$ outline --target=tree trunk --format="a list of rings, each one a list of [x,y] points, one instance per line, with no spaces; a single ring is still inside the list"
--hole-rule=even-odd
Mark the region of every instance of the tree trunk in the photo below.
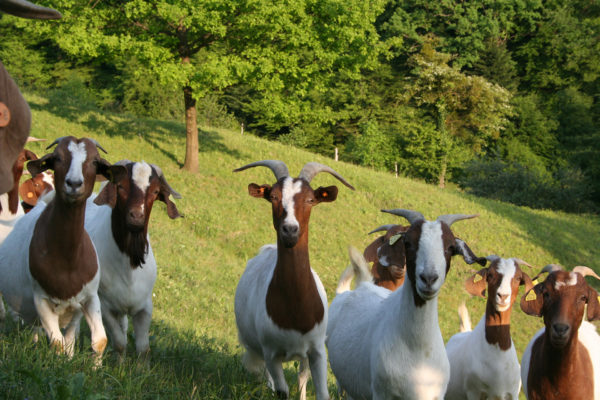
[[[438,177],[438,186],[441,188],[445,188],[445,179],[447,168],[447,154],[442,155],[442,161],[440,173]]]
[[[186,123],[186,154],[183,169],[193,173],[199,172],[198,171],[199,164],[198,157],[199,148],[197,122],[196,102],[192,95],[192,88],[187,85],[184,89],[185,115]]]
[[[448,154],[449,146],[451,145],[449,136],[447,131],[445,119],[446,119],[446,112],[445,105],[443,102],[437,105],[437,128],[441,135],[441,144],[442,152],[440,170],[438,178],[438,186],[441,188],[445,188],[445,179],[447,171],[448,159]]]

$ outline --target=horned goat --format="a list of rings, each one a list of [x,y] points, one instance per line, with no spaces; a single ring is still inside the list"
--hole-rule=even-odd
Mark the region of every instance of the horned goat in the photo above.
[[[312,162],[305,165],[297,178],[290,177],[287,166],[280,160],[262,160],[234,170],[239,171],[258,166],[269,167],[276,177],[274,186],[250,184],[248,190],[251,196],[265,199],[271,203],[273,222],[277,235],[277,244],[263,246],[258,255],[249,261],[236,289],[235,298],[235,313],[240,343],[247,349],[242,361],[249,371],[261,374],[266,363],[266,376],[271,388],[279,395],[288,398],[289,392],[283,373],[282,362],[300,359],[299,382],[300,399],[305,399],[306,385],[309,375],[308,366],[313,377],[317,399],[328,399],[327,374],[327,354],[325,348],[325,337],[327,322],[327,297],[320,279],[310,266],[308,247],[308,230],[311,208],[322,202],[336,201],[338,190],[336,186],[322,187],[313,190],[309,183],[318,172],[328,172],[349,188],[355,189],[332,169],[324,165]]]
[[[600,320],[600,306],[598,293],[587,284],[584,277],[590,275],[600,279],[589,267],[577,266],[570,272],[555,264],[549,264],[541,272],[550,272],[545,280],[537,284],[522,297],[520,305],[523,311],[529,315],[543,317],[545,327],[537,332],[526,347],[522,357],[521,374],[524,392],[529,400],[572,400],[581,399],[600,400],[600,337],[591,323],[582,320],[587,306],[587,321]]]
[[[468,312],[463,302],[458,310],[461,320],[461,332],[452,336],[446,345],[446,349],[450,364],[450,378],[445,398],[447,400],[509,399],[517,400],[521,385],[519,363],[515,347],[510,334],[510,320],[513,303],[517,298],[520,286],[524,284],[526,292],[533,286],[532,281],[528,275],[521,270],[520,265],[531,266],[518,258],[503,259],[497,256],[486,257],[491,263],[488,268],[484,268],[467,279],[465,286],[470,295],[484,297],[487,289],[486,311],[475,329],[471,330]]]
[[[327,344],[331,368],[338,382],[338,387],[354,399],[440,399],[444,396],[449,375],[449,366],[438,322],[437,297],[450,267],[451,256],[461,254],[467,263],[478,262],[484,266],[487,260],[475,257],[464,241],[453,236],[450,226],[456,221],[476,217],[476,215],[446,215],[438,217],[436,221],[427,221],[420,212],[401,209],[383,211],[402,216],[410,222],[410,228],[392,246],[403,246],[406,253],[406,283],[394,292],[367,282],[360,283],[356,289],[350,292],[347,280],[341,280],[338,286],[338,293],[330,305],[327,333]],[[388,249],[379,254],[380,258],[388,255]],[[367,263],[364,258],[355,262]]]

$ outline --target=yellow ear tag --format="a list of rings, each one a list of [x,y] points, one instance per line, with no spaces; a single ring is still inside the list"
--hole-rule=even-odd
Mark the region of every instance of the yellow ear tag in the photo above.
[[[477,274],[476,274],[473,280],[474,283],[476,283],[482,280],[483,279],[481,275]]]
[[[600,294],[597,298],[599,303],[600,303]]]
[[[527,294],[525,299],[528,301],[536,300],[537,297],[534,290],[532,288]]]
[[[538,284],[539,283],[537,279],[537,278],[533,280],[532,283],[534,286]]]
[[[390,245],[394,245],[402,236],[402,234],[396,234],[390,238],[389,243]]]

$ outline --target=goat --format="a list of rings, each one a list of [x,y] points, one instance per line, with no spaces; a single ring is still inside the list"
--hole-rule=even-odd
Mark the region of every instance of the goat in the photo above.
[[[519,360],[510,333],[510,319],[513,304],[518,295],[519,286],[525,285],[525,292],[533,287],[531,278],[521,270],[520,265],[531,266],[520,259],[512,258],[506,259],[495,256],[487,256],[490,266],[482,269],[466,280],[465,287],[471,295],[485,297],[486,288],[488,293],[485,313],[474,330],[471,330],[469,315],[463,302],[458,310],[461,320],[461,332],[451,337],[446,346],[447,353],[450,364],[450,378],[445,397],[446,400],[479,399],[492,399],[517,400],[521,385]]]
[[[280,160],[264,160],[249,164],[234,171],[241,171],[252,167],[263,166],[268,167],[275,174],[276,182],[273,186],[250,184],[247,189],[252,197],[267,199],[272,205],[273,224],[277,234],[277,244],[263,246],[258,255],[249,261],[236,289],[235,298],[235,313],[239,339],[246,352],[243,358],[244,365],[250,372],[261,373],[266,363],[266,376],[270,386],[279,396],[288,397],[289,391],[283,373],[282,362],[300,358],[299,383],[300,398],[305,400],[306,384],[309,376],[308,365],[313,376],[317,399],[328,399],[327,376],[327,355],[325,349],[325,335],[327,323],[327,297],[323,286],[317,274],[310,267],[308,248],[308,225],[312,207],[322,202],[336,201],[338,190],[336,186],[323,187],[313,190],[309,183],[318,172],[328,172],[352,190],[352,186],[330,167],[312,162],[305,165],[297,178],[290,177],[287,166]]]
[[[19,182],[22,175],[25,163],[30,160],[35,160],[38,158],[31,150],[23,149],[20,153],[12,168],[12,174],[13,186],[8,192],[0,195],[0,245],[12,230],[17,220],[25,214],[23,209],[19,201]]]
[[[586,321],[582,321],[587,303],[587,320],[592,321],[600,319],[600,306],[598,293],[586,283],[584,276],[590,275],[600,279],[590,268],[581,266],[575,267],[572,272],[564,271],[559,265],[549,264],[540,273],[550,272],[544,281],[537,284],[521,298],[521,308],[526,314],[534,316],[543,316],[544,327],[535,334],[523,352],[521,374],[524,392],[529,400],[551,400],[600,399],[600,338],[594,325]]]
[[[10,190],[14,182],[11,170],[25,144],[29,133],[31,122],[31,115],[29,107],[12,78],[0,60],[0,194],[5,193]],[[0,0],[0,11],[20,17],[34,19],[52,19],[61,18],[61,14],[52,9],[35,5],[25,0]]]
[[[403,285],[405,277],[405,259],[404,248],[400,246],[393,246],[394,243],[407,231],[409,227],[400,225],[394,225],[390,224],[381,226],[368,233],[370,234],[381,231],[386,231],[386,234],[378,238],[366,247],[363,254],[367,262],[372,262],[371,274],[373,275],[373,281],[377,286],[381,286],[392,291]],[[390,241],[392,245],[387,253],[389,256],[383,259],[379,259],[378,252],[380,248],[390,246]]]
[[[98,292],[102,306],[102,317],[114,347],[121,359],[126,350],[127,338],[128,315],[132,317],[135,336],[136,351],[140,356],[149,352],[149,331],[153,308],[152,299],[152,291],[157,275],[157,264],[149,241],[148,230],[149,219],[154,202],[160,200],[166,204],[168,216],[172,219],[181,217],[175,205],[169,198],[170,194],[179,199],[180,195],[170,187],[162,171],[158,166],[140,162],[132,162],[124,160],[114,164],[124,166],[128,173],[121,181],[109,182],[103,187],[97,196],[92,195],[87,201],[85,227],[95,246],[98,255],[101,274]]]
[[[351,292],[348,279],[341,279],[338,285],[337,294],[330,306],[327,333],[327,344],[331,368],[338,382],[338,389],[346,391],[353,399],[441,399],[445,392],[449,374],[449,366],[438,322],[437,297],[449,269],[452,256],[461,254],[467,263],[477,262],[485,266],[486,259],[476,257],[463,240],[454,237],[450,227],[456,221],[476,217],[476,215],[445,215],[438,217],[436,221],[427,221],[420,212],[400,209],[382,211],[405,217],[410,223],[410,228],[389,248],[379,249],[379,258],[389,257],[389,251],[395,246],[403,246],[406,256],[406,284],[393,292],[369,282],[362,282]],[[366,261],[362,258],[355,263],[364,263],[366,268]]]
[[[56,145],[54,151],[37,160],[30,161],[27,166],[33,176],[47,169],[53,169],[55,173],[55,194],[49,204],[42,201],[29,213],[23,216],[0,248],[0,289],[10,307],[27,323],[33,323],[38,317],[51,343],[57,350],[73,356],[74,342],[82,315],[86,317],[92,336],[92,347],[96,354],[96,362],[100,363],[107,340],[101,317],[100,302],[97,293],[100,277],[96,252],[93,244],[84,228],[84,221],[86,200],[92,192],[96,174],[101,174],[112,180],[118,180],[126,172],[123,166],[112,166],[99,156],[97,148],[101,148],[97,142],[85,138],[63,137],[53,142],[48,148]],[[66,326],[66,334],[60,330]]]
[[[48,193],[54,190],[54,178],[51,172],[45,171],[22,182],[19,186],[19,194],[22,200],[21,205],[25,213],[29,212],[37,203],[38,199],[46,193]]]

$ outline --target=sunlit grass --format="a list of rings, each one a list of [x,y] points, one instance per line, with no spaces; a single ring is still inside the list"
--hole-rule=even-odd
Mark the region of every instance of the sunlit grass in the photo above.
[[[401,218],[380,212],[380,208],[407,208],[421,211],[429,220],[446,213],[478,213],[480,218],[456,223],[452,228],[479,255],[497,254],[503,257],[518,257],[540,268],[547,263],[560,263],[570,268],[576,265],[587,265],[598,271],[600,227],[598,217],[533,210],[468,195],[454,189],[441,190],[431,185],[347,164],[237,132],[203,128],[200,133],[200,173],[191,174],[181,170],[185,148],[185,130],[182,123],[147,119],[80,109],[71,103],[29,95],[33,113],[32,136],[50,139],[68,135],[96,138],[108,152],[106,158],[112,162],[122,159],[143,160],[160,165],[173,188],[184,196],[175,203],[185,218],[170,221],[162,204],[155,205],[150,224],[150,236],[160,271],[154,292],[154,316],[151,331],[151,360],[146,364],[138,364],[131,345],[126,363],[118,364],[110,348],[101,370],[93,370],[89,350],[89,334],[84,326],[80,349],[72,360],[54,355],[43,341],[33,345],[31,330],[8,326],[0,340],[0,398],[160,398],[239,399],[271,397],[267,388],[241,368],[233,310],[234,291],[247,261],[262,245],[275,241],[268,202],[250,197],[247,193],[248,183],[273,184],[273,174],[264,167],[233,173],[234,168],[259,159],[279,159],[285,161],[294,176],[306,162],[317,161],[330,165],[358,189],[353,193],[328,174],[319,174],[313,181],[313,187],[337,184],[340,190],[337,201],[320,205],[313,210],[310,225],[311,264],[320,276],[331,301],[338,277],[347,264],[347,245],[364,248],[373,238],[366,233],[381,224],[406,222]],[[484,311],[485,299],[469,298],[461,284],[475,269],[455,257],[439,302],[440,325],[445,340],[458,331],[457,305],[465,298],[474,324]],[[520,356],[532,334],[541,326],[541,320],[525,315],[517,308],[513,311],[512,334]],[[289,363],[286,370],[293,397],[297,395],[294,363]],[[28,145],[42,155],[47,142]],[[330,373],[330,393],[335,394],[334,380]],[[538,270],[525,270],[532,275]]]

